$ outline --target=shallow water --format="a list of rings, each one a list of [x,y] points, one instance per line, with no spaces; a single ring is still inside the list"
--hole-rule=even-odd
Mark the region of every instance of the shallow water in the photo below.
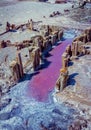
[[[62,57],[61,57],[63,53],[64,52],[67,45],[72,43],[73,38],[75,34],[75,30],[69,30],[64,33],[64,37],[63,39],[65,40],[60,41],[58,45],[53,47],[52,51],[49,52],[46,57],[46,61],[41,65],[41,69],[38,71],[36,73],[30,81],[28,87],[28,92],[29,96],[34,98],[39,101],[43,101],[47,100],[50,93],[54,89],[55,85],[56,82],[60,73],[60,70],[62,66]]]
[[[41,66],[41,71],[40,69],[37,73],[39,74],[34,75],[34,77],[30,80],[29,87],[30,85],[28,93],[37,100],[42,101],[48,99],[48,94],[54,89],[55,85],[55,84],[60,73],[61,72],[59,72],[62,66],[62,60],[61,56],[65,50],[66,46],[69,44],[71,44],[72,40],[73,39],[67,39],[69,40],[62,41],[48,54],[49,56],[47,57],[45,62],[44,65]]]
[[[63,130],[67,130],[67,129],[71,122],[72,123],[76,114],[76,111],[71,107],[65,105],[61,103],[62,104],[58,104],[58,103],[53,101],[53,91],[55,86],[55,82],[58,77],[59,73],[59,70],[61,66],[61,56],[64,51],[66,46],[69,44],[71,44],[74,34],[73,32],[70,36],[70,39],[64,40],[66,41],[61,41],[62,43],[55,47],[54,48],[53,50],[49,52],[51,54],[47,58],[48,61],[51,62],[47,67],[40,70],[39,71],[40,73],[36,75],[33,75],[32,79],[25,79],[27,80],[21,82],[12,88],[9,93],[7,93],[4,97],[5,100],[8,99],[8,98],[12,100],[8,100],[11,101],[3,107],[1,108],[0,112],[0,116],[2,116],[0,119],[0,130],[42,130],[45,128],[49,129],[53,129],[54,128],[55,130],[59,129]],[[67,32],[66,32],[64,36],[65,36],[64,39],[68,38]]]

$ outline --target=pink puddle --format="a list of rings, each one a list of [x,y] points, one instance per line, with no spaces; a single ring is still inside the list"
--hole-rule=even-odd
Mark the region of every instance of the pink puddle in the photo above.
[[[56,81],[60,73],[60,71],[59,71],[62,66],[62,61],[61,56],[65,50],[65,49],[67,45],[72,43],[72,39],[68,39],[64,41],[62,41],[62,43],[57,46],[51,51],[49,52],[51,56],[50,55],[47,59],[47,61],[50,63],[48,67],[43,69],[39,70],[39,74],[32,76],[34,77],[30,80],[29,84],[29,88],[28,89],[29,95],[30,95],[34,98],[39,101],[46,101],[48,98],[49,93],[54,89]]]

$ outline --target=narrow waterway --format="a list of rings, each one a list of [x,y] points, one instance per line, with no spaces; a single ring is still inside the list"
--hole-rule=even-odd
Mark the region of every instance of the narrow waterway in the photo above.
[[[39,71],[35,72],[31,78],[21,82],[12,88],[2,99],[6,101],[9,100],[8,105],[6,102],[0,109],[0,130],[45,130],[43,129],[52,130],[67,130],[69,125],[73,122],[74,118],[75,118],[76,112],[73,107],[66,105],[62,103],[58,104],[57,102],[53,102],[53,98],[52,93],[54,89],[55,85],[55,83],[59,75],[59,71],[62,65],[61,62],[61,56],[65,49],[68,44],[71,44],[73,38],[75,34],[74,33],[72,30],[67,32],[64,35],[64,40],[60,41],[58,45],[53,47],[53,48],[49,53],[46,58],[46,64],[42,65],[41,67],[42,67]]]
[[[72,43],[72,39],[69,38],[69,39],[59,42],[60,43],[51,50],[53,51],[50,51],[46,57],[46,59],[43,65],[41,65],[41,67],[40,71],[38,71],[36,75],[34,75],[29,84],[30,88],[29,86],[29,91],[28,91],[31,96],[32,94],[32,98],[33,96],[36,100],[40,101],[44,101],[48,99],[48,96],[50,92],[54,89],[55,85],[55,84],[60,73],[60,70],[62,66],[62,57],[61,57],[63,53],[64,52],[67,45]]]

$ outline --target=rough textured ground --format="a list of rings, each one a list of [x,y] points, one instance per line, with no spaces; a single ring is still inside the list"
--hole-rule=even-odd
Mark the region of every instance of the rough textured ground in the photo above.
[[[80,58],[76,60],[71,62],[71,64],[70,62],[71,66],[69,66],[69,78],[67,88],[63,91],[62,97],[59,97],[61,98],[63,97],[64,100],[70,102],[72,102],[69,100],[73,100],[73,104],[76,101],[77,104],[75,105],[79,105],[79,103],[85,105],[91,106],[91,93],[90,95],[91,91],[91,55],[85,55],[87,56],[78,57]],[[66,95],[67,93],[67,97],[66,99]]]
[[[86,120],[90,120],[91,121],[90,118],[91,120],[91,112],[90,114],[91,108],[91,55],[86,55],[84,56],[78,58],[80,59],[75,60],[72,62],[70,62],[70,65],[68,71],[69,69],[69,75],[68,84],[66,88],[65,88],[63,92],[59,93],[56,93],[56,98],[58,102],[64,102],[72,105],[73,106],[78,107],[76,108],[84,110],[84,116]],[[91,125],[90,124],[90,128],[87,128],[90,130],[91,129]],[[91,122],[89,123],[91,124]]]
[[[7,21],[9,21],[12,25],[12,23],[18,25],[22,24],[27,23],[28,20],[32,18],[35,22],[39,22],[40,23],[36,24],[36,28],[39,28],[40,25],[48,24],[52,25],[56,25],[60,26],[64,28],[71,28],[76,29],[83,30],[90,26],[91,17],[90,16],[91,9],[86,7],[83,9],[78,9],[80,8],[74,9],[71,8],[71,6],[75,3],[69,2],[66,4],[58,4],[46,3],[36,2],[32,2],[26,1],[28,2],[22,1],[24,2],[16,2],[16,4],[10,5],[12,4],[8,4],[8,6],[0,7],[0,18],[1,16],[0,23],[0,34],[5,31],[5,26]],[[11,32],[7,33],[4,35],[0,36],[0,39],[3,40],[10,40],[13,42],[17,42],[22,40],[23,39],[30,39],[31,36],[36,34],[36,32],[30,32],[30,31],[25,29],[22,33],[21,30],[19,30],[15,32]],[[55,11],[59,11],[61,14],[57,16],[51,18],[49,17],[53,12],[57,12]],[[63,11],[66,10],[70,10],[66,12]],[[0,1],[1,3],[3,2],[1,1]],[[78,6],[77,4],[76,7]],[[37,11],[38,9],[38,13]]]
[[[61,58],[61,54],[65,48],[67,46],[64,46],[70,42],[68,39],[68,42],[64,42],[64,44],[60,44],[53,49],[50,53],[51,54],[49,58],[46,59],[54,63],[50,63],[52,64],[48,66],[48,68],[43,69],[40,74],[37,74],[37,78],[35,74],[34,73],[31,82],[30,80],[30,85],[34,85],[36,86],[29,86],[29,81],[31,77],[29,79],[29,74],[27,77],[26,75],[25,81],[23,81],[19,83],[10,90],[11,91],[7,93],[3,96],[2,97],[1,101],[0,114],[0,129],[2,130],[7,128],[7,130],[16,130],[20,129],[27,130],[42,130],[45,128],[49,130],[54,129],[59,130],[57,129],[61,129],[63,130],[68,128],[68,127],[73,121],[80,111],[76,110],[70,106],[65,105],[63,104],[59,105],[59,104],[53,102],[53,99],[51,93],[50,94],[47,98],[48,100],[44,102],[40,102],[40,101],[44,101],[46,97],[49,93],[48,90],[52,90],[53,89],[49,87],[54,87],[55,84],[54,79],[55,77],[55,81],[58,75],[60,66],[61,65],[61,61],[59,60],[55,61],[55,59],[59,59]],[[47,72],[47,76],[49,76],[48,73],[50,74],[51,81],[53,80],[51,83],[49,78],[48,81],[46,81],[44,85],[39,83],[41,82],[41,80],[44,84],[43,80],[38,79],[41,76],[45,76],[46,71]],[[39,87],[34,89],[40,89],[36,91],[35,91],[33,91],[33,93],[34,95],[31,97],[30,97],[29,93],[33,94],[32,93],[31,89],[29,89],[30,87]],[[55,70],[56,74],[53,78],[53,73],[51,76],[50,70],[54,72]],[[41,94],[37,96],[34,96],[36,94]],[[67,36],[67,34],[65,34],[65,39]],[[35,82],[39,84],[35,85]],[[42,87],[46,88],[44,89],[40,88]],[[70,37],[72,36],[73,38],[73,35],[70,35]],[[59,64],[55,64],[59,62],[60,62]],[[39,86],[39,85],[43,85],[44,86]],[[60,52],[60,56],[58,55]],[[31,73],[30,76],[32,76]],[[34,83],[33,81],[34,79]]]
[[[70,80],[72,81],[69,81],[70,84],[61,95],[59,94],[60,98],[58,98],[58,102],[59,100],[61,104],[55,103],[53,101],[53,96],[52,94],[48,92],[53,89],[50,89],[46,88],[46,93],[49,94],[49,100],[45,103],[43,102],[35,101],[36,97],[41,100],[41,96],[45,96],[43,100],[47,97],[41,93],[41,89],[37,91],[38,93],[34,94],[35,100],[31,97],[29,97],[29,92],[31,92],[30,86],[28,86],[31,75],[31,72],[27,73],[26,76],[25,81],[23,81],[12,87],[10,91],[4,95],[2,97],[0,100],[0,130],[35,130],[45,130],[43,129],[52,130],[67,130],[69,125],[77,119],[78,119],[78,122],[85,120],[87,121],[88,127],[89,130],[91,129],[91,110],[90,105],[91,107],[90,98],[91,100],[90,91],[90,79],[91,81],[90,58],[88,57],[84,57],[84,56],[77,61],[74,61],[74,66],[76,66],[75,68],[71,66],[70,67]],[[66,29],[71,28],[75,29],[74,31],[78,36],[79,29],[82,30],[90,26],[89,20],[87,24],[83,18],[84,18],[83,11],[88,11],[86,10],[78,9],[78,10],[74,10],[72,11],[71,7],[72,3],[64,4],[61,5],[45,3],[30,2],[28,1],[26,2],[22,1],[24,2],[14,3],[12,1],[12,7],[10,3],[9,4],[5,3],[2,5],[1,3],[0,12],[0,33],[1,33],[6,30],[5,29],[5,25],[7,21],[10,21],[10,23],[14,23],[18,25],[22,23],[26,23],[29,19],[33,18],[34,21],[41,22],[42,20],[42,23],[38,24],[38,26],[42,24],[48,24],[61,26]],[[10,32],[4,35],[0,36],[0,40],[5,39],[5,40],[9,39],[13,42],[22,40],[22,38],[26,39],[32,37],[30,36],[36,34],[33,32],[29,33],[31,32],[25,30],[24,32],[18,31],[14,32]],[[12,54],[13,49],[7,48],[2,51],[0,50],[1,51],[0,56],[1,61],[0,62],[4,60],[7,53],[10,55],[10,61],[13,57],[14,58]],[[5,79],[9,74],[8,68],[7,64],[3,63],[2,64],[0,69],[0,73],[2,70],[4,73],[3,75]],[[49,18],[49,15],[54,12],[52,11],[58,11],[63,14],[59,16],[51,18]],[[73,32],[67,31],[69,32],[65,34],[65,38],[69,38],[74,35],[73,31],[71,30]],[[69,18],[69,12],[64,12],[64,9],[71,9],[71,14]],[[34,82],[36,80],[37,75],[34,77],[35,73],[32,74],[34,78]],[[89,18],[88,13],[89,12],[86,12],[85,19],[87,14],[87,19],[89,19]],[[75,14],[80,10],[79,16]],[[79,21],[83,19],[85,23],[83,23]],[[48,68],[44,69],[42,74],[47,72],[44,71]],[[0,83],[5,80],[0,79]],[[33,91],[34,92],[36,88],[36,86],[34,83],[35,87]],[[33,84],[33,78],[30,82],[31,86],[31,81]],[[79,85],[76,84],[76,81],[78,81]],[[45,86],[48,85],[47,80]],[[4,86],[6,87],[9,85],[7,84]],[[37,89],[39,89],[39,87],[37,84]],[[78,75],[79,71],[82,72]],[[7,92],[6,88],[3,89]],[[24,55],[25,53],[27,51],[24,51]],[[86,129],[86,127],[82,129]],[[4,84],[3,82],[2,87]],[[65,102],[64,106],[64,103],[61,102]],[[45,90],[42,91],[45,92]],[[57,52],[56,53],[58,56]],[[62,53],[61,51],[60,54]],[[50,61],[50,56],[49,59]],[[61,66],[61,61],[60,64]],[[55,69],[54,72],[56,71]],[[49,75],[52,76],[54,75]],[[52,86],[47,86],[50,87]],[[7,75],[6,74],[7,71]]]
[[[91,4],[87,4],[84,8],[80,8],[74,9],[71,11],[69,15],[70,15],[70,17],[76,21],[83,23],[91,23]]]

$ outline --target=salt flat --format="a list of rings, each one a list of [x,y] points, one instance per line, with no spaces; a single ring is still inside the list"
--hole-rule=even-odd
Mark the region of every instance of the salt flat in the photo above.
[[[49,130],[54,127],[55,130],[60,129],[64,130],[65,129],[67,130],[68,126],[76,119],[79,117],[80,118],[85,120],[84,117],[83,109],[81,109],[78,106],[74,108],[71,103],[65,104],[64,104],[60,101],[61,105],[57,103],[54,103],[53,100],[52,89],[49,93],[49,98],[48,102],[42,102],[36,101],[32,96],[31,98],[28,94],[32,91],[28,91],[29,89],[29,81],[35,76],[35,72],[28,72],[23,81],[22,81],[10,89],[10,91],[4,95],[0,101],[0,129],[3,130],[5,129],[10,130],[38,130],[43,129],[43,127],[48,129]],[[5,0],[5,2],[0,1],[0,13],[0,32],[1,34],[4,30],[5,32],[6,22],[9,21],[12,25],[12,23],[18,25],[23,24],[28,22],[28,20],[32,18],[34,22],[39,22],[38,26],[47,24],[52,25],[62,26],[63,28],[70,29],[70,32],[68,29],[68,32],[64,33],[64,39],[67,39],[75,37],[74,36],[79,34],[79,29],[83,30],[91,24],[87,23],[81,23],[80,21],[76,21],[69,17],[70,12],[64,12],[64,8],[65,10],[67,9],[72,11],[72,3],[68,2],[67,4],[59,4],[49,3],[22,1],[24,2],[19,2],[15,1],[15,3],[11,0]],[[14,43],[15,42],[20,42],[23,40],[30,39],[32,35],[37,35],[32,31],[26,30],[22,32],[18,30],[19,31],[13,32],[9,32],[1,36],[0,35],[0,40],[10,40]],[[0,51],[0,62],[4,62],[5,57],[8,53],[9,58],[8,59],[8,63],[15,58],[16,50],[16,48],[11,47],[7,47]],[[8,77],[9,73],[9,63],[7,66],[6,62],[1,64],[0,72],[4,71],[3,75],[5,79],[0,79],[0,85],[4,86],[3,85],[4,80]],[[62,14],[56,17],[50,18],[49,15],[55,11],[58,11]],[[89,109],[89,112],[85,113],[85,117],[89,120],[90,116],[88,117],[87,117],[90,112],[91,112]],[[90,72],[86,73],[85,78],[91,77]],[[24,49],[23,53],[25,56],[28,51]],[[81,70],[83,68],[79,69],[79,67],[76,69],[74,69],[74,74],[76,70],[77,71]],[[83,72],[84,71],[80,71],[82,72],[78,78],[82,76]],[[91,84],[90,83],[90,79],[89,78],[87,83]],[[9,86],[5,83],[5,87]],[[7,83],[10,82],[7,78]],[[89,70],[91,68],[87,66]],[[82,80],[85,80],[83,76]],[[83,60],[85,64],[85,60],[83,59]],[[70,69],[70,74],[71,72],[71,67]],[[90,93],[88,92],[88,90],[86,94]],[[35,85],[35,89],[36,91],[36,87]],[[84,89],[86,89],[85,86]],[[60,59],[61,61],[61,56]],[[54,69],[57,67],[53,68]],[[30,86],[31,88],[31,83]]]

